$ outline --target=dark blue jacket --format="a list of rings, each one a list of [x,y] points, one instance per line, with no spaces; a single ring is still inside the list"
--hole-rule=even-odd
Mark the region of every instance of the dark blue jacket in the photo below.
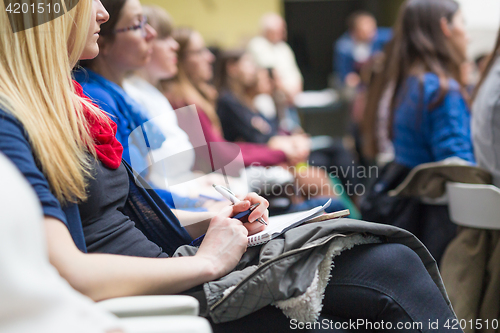
[[[346,32],[337,40],[334,46],[334,56],[333,67],[335,72],[339,77],[342,83],[343,83],[347,74],[358,71],[356,69],[353,53],[355,43],[348,32]],[[389,42],[392,37],[392,28],[378,28],[377,33],[371,45],[371,54],[382,51],[386,43]]]
[[[29,139],[21,123],[11,115],[0,109],[0,150],[15,164],[31,185],[37,194],[43,209],[44,215],[58,219],[66,225],[76,245],[82,252],[86,252],[86,248],[81,220],[77,204],[68,204],[62,207],[51,191],[50,187],[33,154]],[[137,177],[137,181],[130,166],[124,162],[128,172],[130,185],[126,206],[123,212],[135,223],[135,227],[142,231],[147,238],[162,248],[170,256],[180,245],[189,244],[192,240],[188,233],[180,224],[175,216],[159,196],[147,186],[138,186],[137,184],[146,184],[142,178]]]

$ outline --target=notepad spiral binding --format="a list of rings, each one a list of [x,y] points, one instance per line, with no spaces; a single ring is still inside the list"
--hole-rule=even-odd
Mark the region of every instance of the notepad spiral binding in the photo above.
[[[255,246],[259,245],[264,244],[271,240],[272,236],[271,238],[269,234],[265,235],[253,236],[249,237],[248,246]]]

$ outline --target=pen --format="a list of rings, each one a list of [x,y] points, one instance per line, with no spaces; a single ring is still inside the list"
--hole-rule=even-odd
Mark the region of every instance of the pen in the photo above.
[[[217,185],[213,184],[214,189],[218,192],[224,197],[230,201],[234,204],[236,204],[240,202],[240,200],[235,196],[233,192],[226,188],[220,185]],[[256,221],[260,222],[262,224],[267,225],[267,224],[262,217],[259,217]]]
[[[233,192],[226,188],[220,185],[217,185],[213,184],[214,189],[218,192],[225,198],[232,202],[234,204],[236,204],[240,202],[240,200],[235,196]]]

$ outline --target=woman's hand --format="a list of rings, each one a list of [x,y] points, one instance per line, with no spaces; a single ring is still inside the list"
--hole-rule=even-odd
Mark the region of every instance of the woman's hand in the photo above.
[[[297,153],[303,160],[307,160],[309,157],[311,149],[311,140],[307,134],[296,134],[291,136],[292,141],[295,149]]]
[[[275,150],[280,150],[284,152],[290,165],[295,165],[299,163],[304,162],[307,160],[309,153],[302,150],[298,150],[296,146],[295,139],[289,136],[273,136],[268,142],[268,147]]]
[[[233,206],[233,216],[241,212],[248,210],[250,206],[259,203],[259,205],[248,217],[248,223],[242,224],[247,228],[249,236],[261,231],[265,229],[266,225],[259,223],[261,222],[255,221],[259,218],[262,218],[268,224],[269,211],[268,213],[269,202],[265,199],[255,193],[249,193],[241,202]]]
[[[196,255],[207,260],[211,267],[213,279],[215,279],[225,275],[231,271],[237,264],[246,250],[248,242],[247,236],[264,230],[265,226],[258,222],[253,222],[244,223],[230,217],[249,209],[252,204],[261,203],[248,217],[248,221],[254,221],[261,216],[267,223],[269,214],[267,209],[269,205],[268,201],[254,193],[249,193],[244,200],[233,206],[226,207],[216,216],[211,221],[204,239]]]
[[[248,242],[248,230],[244,227],[242,222],[236,219],[232,219],[234,208],[231,206],[225,208],[217,215],[211,221],[206,234],[195,257],[206,259],[209,264],[212,278],[216,279],[225,275],[234,269],[243,254],[246,250]]]

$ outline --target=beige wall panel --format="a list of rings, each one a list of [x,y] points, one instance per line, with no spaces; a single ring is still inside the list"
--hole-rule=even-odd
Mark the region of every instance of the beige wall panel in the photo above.
[[[279,0],[142,0],[142,4],[155,4],[161,6],[167,10],[172,16],[176,25],[181,26],[190,26],[201,32],[209,45],[217,45],[223,47],[239,47],[253,36],[259,32],[259,23],[261,15],[267,12],[280,12],[281,6]]]

